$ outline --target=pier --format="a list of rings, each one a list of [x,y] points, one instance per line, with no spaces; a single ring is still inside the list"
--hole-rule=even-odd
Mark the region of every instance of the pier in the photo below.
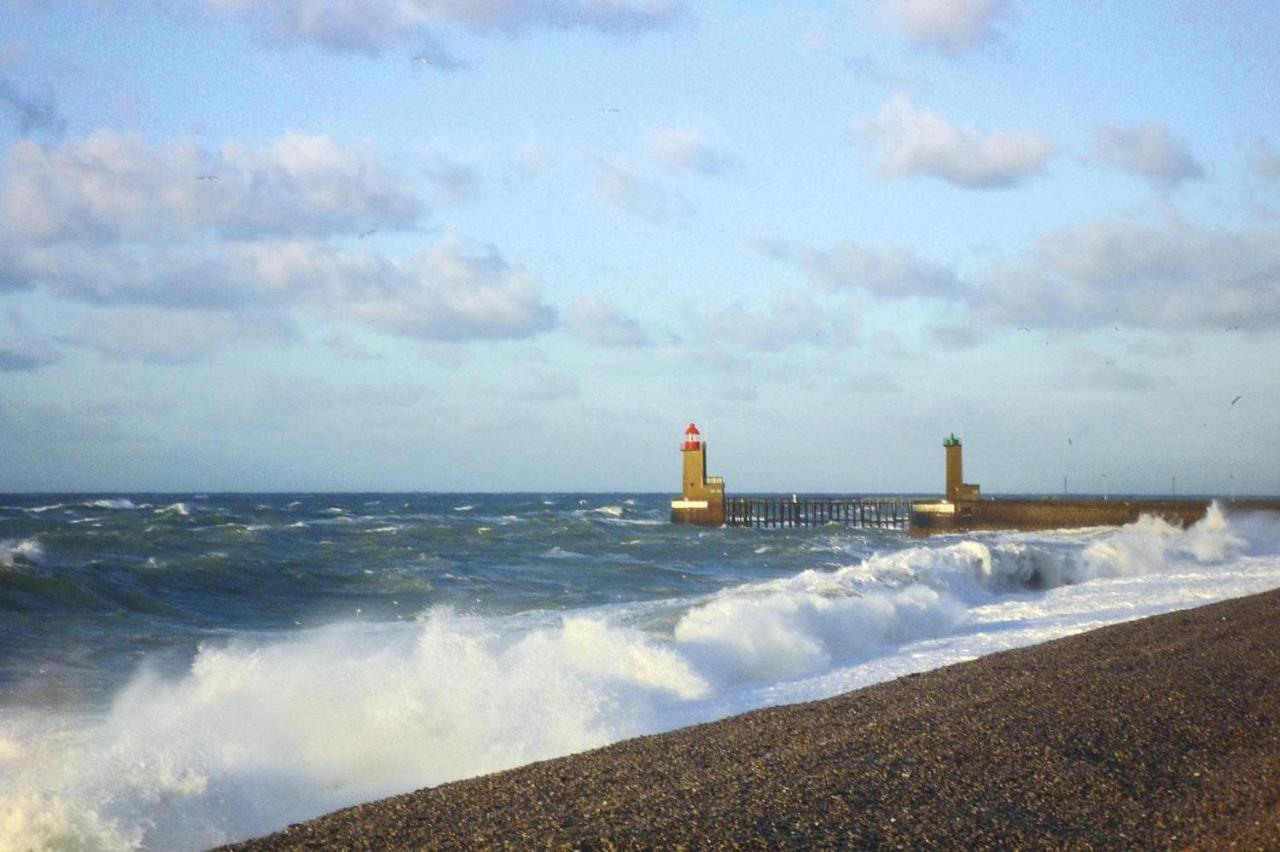
[[[1131,524],[1146,514],[1183,527],[1195,523],[1205,516],[1211,503],[1206,499],[1147,498],[1140,499],[984,498],[979,485],[964,482],[961,440],[953,434],[944,441],[946,466],[944,499],[895,496],[770,495],[727,496],[723,477],[707,476],[706,441],[692,422],[686,429],[682,446],[682,495],[671,502],[671,522],[716,527],[812,527],[839,525],[854,528],[902,530],[913,536],[986,530],[1045,530]],[[1223,511],[1232,514],[1263,511],[1280,514],[1280,498],[1238,500],[1220,501]]]
[[[913,500],[907,497],[889,496],[780,496],[759,496],[725,497],[724,525],[734,527],[796,527],[838,525],[855,528],[895,529],[904,530],[909,526]]]

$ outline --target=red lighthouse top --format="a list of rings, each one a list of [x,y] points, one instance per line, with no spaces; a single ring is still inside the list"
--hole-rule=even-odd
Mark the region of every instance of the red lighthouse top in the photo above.
[[[701,434],[694,423],[690,423],[688,427],[685,431],[685,440],[682,449],[687,450],[696,450],[702,448]]]

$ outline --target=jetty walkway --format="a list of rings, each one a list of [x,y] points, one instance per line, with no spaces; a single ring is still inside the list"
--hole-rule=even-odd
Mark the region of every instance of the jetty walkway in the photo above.
[[[724,498],[724,525],[734,527],[790,527],[840,525],[856,528],[905,529],[909,527],[913,502],[920,499],[901,496],[791,496],[737,496]]]

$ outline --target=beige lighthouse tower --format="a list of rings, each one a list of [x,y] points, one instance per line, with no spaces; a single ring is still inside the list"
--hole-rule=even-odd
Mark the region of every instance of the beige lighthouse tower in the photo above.
[[[946,453],[946,500],[952,503],[971,501],[980,500],[980,485],[963,483],[963,463],[961,441],[952,433],[944,442]]]
[[[706,443],[695,424],[691,422],[686,430],[681,448],[683,473],[681,498],[671,501],[671,522],[707,526],[721,526],[724,522],[724,483],[722,477],[707,477],[706,472]]]

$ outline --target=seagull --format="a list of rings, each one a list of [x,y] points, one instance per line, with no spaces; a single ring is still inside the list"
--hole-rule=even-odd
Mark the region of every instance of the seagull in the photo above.
[[[1069,436],[1068,441],[1069,446],[1073,446],[1073,443],[1071,438]]]
[[[377,229],[371,229],[366,231],[359,234],[358,239],[363,240],[377,233]]]
[[[1230,332],[1231,331],[1236,331],[1240,329],[1240,326],[1236,325],[1232,326],[1228,327],[1227,326],[1226,331]]]
[[[615,114],[620,113],[620,109],[612,107],[605,108],[601,108],[598,113],[605,114]]]
[[[1237,395],[1231,402],[1229,407],[1231,407],[1235,405],[1242,397],[1242,395]]]
[[[1024,326],[1020,326],[1016,329],[1020,332],[1029,332],[1030,330],[1028,327]]]
[[[217,175],[211,174],[205,174],[197,176],[197,180],[204,181],[216,181],[219,179]]]

